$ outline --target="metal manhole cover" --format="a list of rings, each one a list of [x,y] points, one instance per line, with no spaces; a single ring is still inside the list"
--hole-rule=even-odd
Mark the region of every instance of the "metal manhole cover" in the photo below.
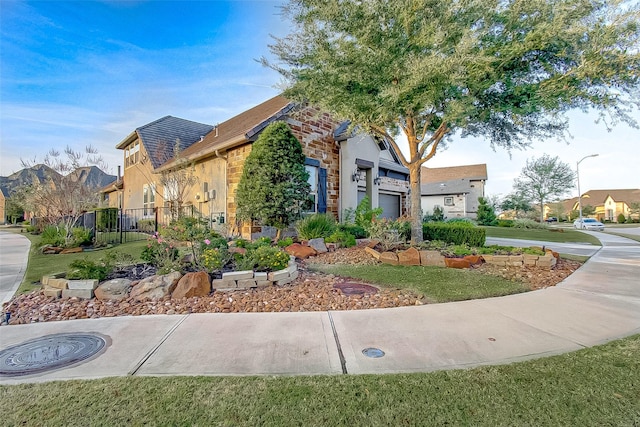
[[[385,352],[380,349],[376,348],[366,348],[362,350],[362,353],[366,356],[372,358],[380,358],[384,356]]]
[[[96,355],[108,346],[108,339],[96,334],[83,333],[79,334],[62,333],[50,335],[25,342],[0,351],[0,376],[19,376],[35,374],[67,367],[88,359]]]
[[[353,295],[376,294],[379,289],[373,286],[361,283],[349,282],[345,282],[341,283],[336,283],[333,288],[339,289],[346,295]]]

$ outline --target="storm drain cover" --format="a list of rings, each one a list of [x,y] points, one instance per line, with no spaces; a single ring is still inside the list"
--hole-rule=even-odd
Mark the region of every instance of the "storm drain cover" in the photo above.
[[[352,282],[345,282],[341,283],[336,283],[333,288],[339,289],[346,295],[353,295],[376,294],[379,290],[373,286],[365,284]]]
[[[8,348],[0,352],[0,376],[19,376],[35,374],[65,368],[90,358],[105,349],[107,345],[107,339],[97,334],[82,333],[78,334],[63,333],[50,335],[25,342]]]
[[[385,355],[384,351],[381,350],[377,348],[366,348],[362,350],[362,353],[366,356],[372,358],[380,358],[384,356]]]

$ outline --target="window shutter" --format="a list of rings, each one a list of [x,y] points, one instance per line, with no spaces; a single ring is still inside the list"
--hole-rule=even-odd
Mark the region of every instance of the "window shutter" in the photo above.
[[[317,205],[318,213],[326,213],[327,209],[327,170],[324,168],[319,168],[318,179],[318,190],[317,192],[318,196],[318,200]]]

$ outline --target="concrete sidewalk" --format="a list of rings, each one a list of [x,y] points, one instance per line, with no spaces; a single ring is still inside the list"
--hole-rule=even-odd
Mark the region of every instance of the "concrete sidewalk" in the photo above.
[[[30,241],[26,237],[19,234],[7,232],[0,232],[0,306],[11,299],[15,293],[23,279],[26,270],[30,246]]]
[[[419,372],[513,362],[576,350],[640,332],[640,244],[620,237],[596,233],[603,243],[602,249],[574,274],[554,288],[499,298],[391,309],[294,313],[203,314],[107,318],[0,327],[0,350],[31,339],[55,333],[92,332],[107,336],[111,342],[105,352],[84,363],[44,374],[10,378],[0,376],[0,383],[6,384],[64,379],[136,375],[284,375]],[[384,357],[370,358],[362,353],[367,347],[384,351]]]

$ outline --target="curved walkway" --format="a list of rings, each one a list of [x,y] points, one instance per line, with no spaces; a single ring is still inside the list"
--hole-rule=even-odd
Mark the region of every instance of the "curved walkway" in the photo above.
[[[47,373],[16,378],[0,377],[0,383],[36,382],[63,379],[134,375],[281,375],[419,372],[506,363],[567,352],[598,344],[640,332],[640,244],[621,237],[596,233],[604,245],[585,265],[558,286],[538,291],[498,298],[393,309],[294,313],[203,314],[106,318],[0,327],[0,350],[34,338],[56,333],[93,332],[108,337],[109,346],[102,354],[79,365]],[[369,358],[362,353],[366,348],[377,348],[385,353],[383,357]]]

